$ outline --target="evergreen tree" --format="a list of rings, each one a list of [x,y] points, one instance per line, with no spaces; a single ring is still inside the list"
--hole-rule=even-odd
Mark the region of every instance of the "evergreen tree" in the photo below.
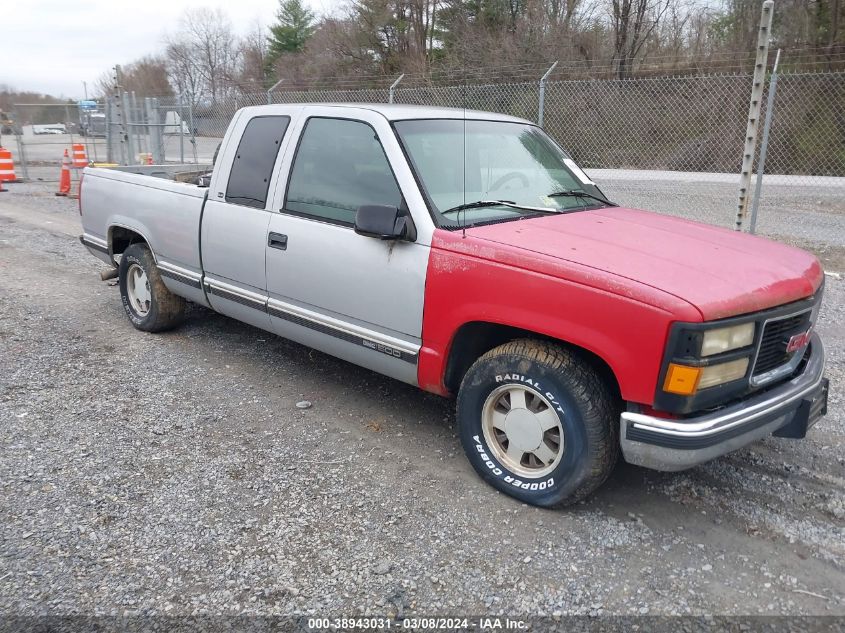
[[[277,16],[277,23],[270,27],[270,35],[268,39],[268,46],[267,63],[269,68],[273,67],[275,63],[284,53],[296,53],[302,51],[308,39],[313,35],[315,28],[314,23],[315,17],[312,11],[303,4],[302,0],[280,0],[280,6]]]

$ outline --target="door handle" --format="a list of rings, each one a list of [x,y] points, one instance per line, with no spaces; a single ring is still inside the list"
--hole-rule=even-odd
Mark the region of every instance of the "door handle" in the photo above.
[[[288,236],[286,235],[273,232],[270,232],[268,236],[268,247],[275,248],[281,250],[287,250]]]

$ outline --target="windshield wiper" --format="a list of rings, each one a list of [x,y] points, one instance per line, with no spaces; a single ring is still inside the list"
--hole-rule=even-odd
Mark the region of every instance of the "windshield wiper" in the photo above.
[[[561,211],[557,209],[542,207],[536,207],[516,204],[515,202],[507,200],[482,200],[474,202],[459,205],[442,212],[443,215],[469,209],[490,207],[495,206],[503,206],[522,210],[526,210],[534,212],[551,213],[560,213]]]
[[[469,209],[490,207],[493,206],[498,206],[514,204],[512,201],[500,200],[480,200],[474,202],[458,205],[442,212],[444,215],[450,213],[456,212]]]
[[[581,190],[564,190],[548,194],[548,197],[585,197],[593,199],[605,205],[612,206],[618,206],[618,205],[608,200]]]

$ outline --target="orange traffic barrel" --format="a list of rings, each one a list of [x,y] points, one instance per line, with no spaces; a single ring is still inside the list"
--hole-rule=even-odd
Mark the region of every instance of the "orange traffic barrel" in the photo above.
[[[82,168],[88,166],[88,160],[87,158],[84,144],[72,144],[73,158],[73,167]]]
[[[11,182],[19,182],[15,174],[13,161],[11,151],[0,146],[0,181]]]

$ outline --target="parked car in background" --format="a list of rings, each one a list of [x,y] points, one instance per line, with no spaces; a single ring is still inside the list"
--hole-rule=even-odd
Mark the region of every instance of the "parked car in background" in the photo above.
[[[105,138],[107,129],[106,116],[104,113],[82,111],[80,115],[79,131],[80,135],[90,137],[98,137]]]
[[[65,124],[59,123],[55,123],[51,124],[31,124],[32,133],[35,135],[62,134],[67,134],[67,129]]]

